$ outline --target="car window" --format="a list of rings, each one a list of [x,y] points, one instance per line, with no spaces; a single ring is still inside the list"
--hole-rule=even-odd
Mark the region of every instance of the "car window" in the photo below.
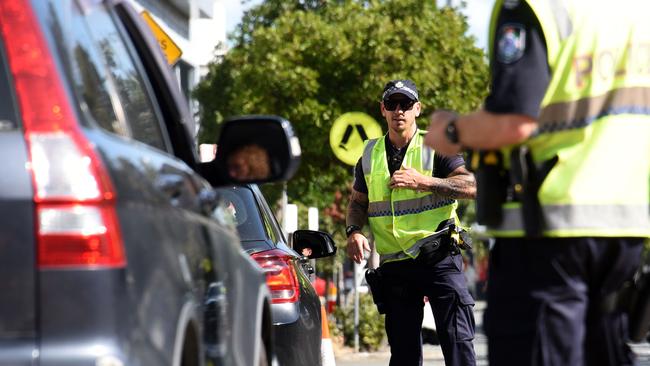
[[[236,227],[245,248],[247,250],[245,241],[260,241],[267,240],[268,238],[260,212],[252,192],[248,189],[243,187],[232,187],[230,188],[221,188],[217,189],[222,201],[230,213],[234,216]]]
[[[136,64],[125,45],[126,43],[111,16],[102,5],[84,5],[83,9],[78,8],[72,0],[33,1],[34,6],[40,16],[47,20],[42,23],[49,27],[67,73],[73,82],[76,94],[82,105],[82,110],[86,111],[99,126],[110,132],[129,137],[159,149],[166,150],[166,138],[160,124],[160,113],[150,97],[148,85],[139,72]]]
[[[81,105],[86,118],[92,120],[101,127],[113,133],[124,135],[128,135],[124,126],[120,124],[114,112],[110,94],[108,91],[109,85],[101,59],[95,51],[80,12],[72,0],[61,0],[55,3],[48,1],[34,1],[33,5],[36,12],[42,19],[41,24],[49,29],[48,35],[52,35],[52,41],[61,60],[65,73],[72,82],[75,93]],[[87,123],[86,119],[81,122]]]
[[[3,44],[1,39],[0,41],[0,130],[16,129],[16,111],[13,96],[12,98],[11,89],[8,78],[9,73],[6,62]]]
[[[258,196],[260,199],[260,209],[263,214],[266,229],[269,236],[275,244],[286,240],[284,239],[284,235],[276,218],[269,206],[260,190],[256,188]]]
[[[94,39],[96,45],[103,56],[111,79],[115,86],[126,122],[131,131],[132,138],[165,151],[165,140],[161,127],[160,112],[156,110],[148,92],[148,87],[138,71],[134,61],[125,46],[127,39],[121,36],[112,18],[103,8],[98,8],[85,16],[88,31]]]
[[[274,243],[278,243],[280,240],[280,238],[273,226],[272,220],[262,209],[260,212],[264,222],[264,227],[266,232],[269,237],[273,242]]]
[[[114,104],[119,106],[119,101],[111,99],[111,94],[115,99],[117,95],[114,91],[109,94],[109,88],[114,88],[114,84],[109,83],[110,78],[106,74],[102,59],[94,46],[83,17],[76,11],[70,23],[74,30],[68,34],[73,34],[71,57],[78,66],[72,68],[74,85],[81,101],[85,103],[88,111],[99,126],[108,131],[124,136],[128,136],[129,132],[123,118],[119,120],[113,108]]]

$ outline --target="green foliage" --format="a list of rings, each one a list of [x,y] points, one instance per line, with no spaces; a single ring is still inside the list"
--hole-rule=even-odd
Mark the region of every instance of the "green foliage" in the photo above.
[[[218,126],[225,118],[245,114],[277,114],[291,121],[300,139],[303,152],[302,164],[294,179],[288,183],[289,201],[299,200],[308,206],[322,207],[322,202],[332,202],[335,192],[348,192],[353,169],[335,158],[329,146],[329,131],[336,118],[348,111],[362,111],[371,115],[383,125],[384,121],[379,112],[379,100],[383,86],[389,79],[410,78],[418,85],[424,110],[417,124],[426,128],[428,115],[435,109],[447,108],[465,112],[478,107],[487,91],[487,68],[483,52],[474,46],[474,40],[466,34],[468,26],[465,18],[453,8],[436,8],[435,1],[409,0],[340,0],[267,0],[245,14],[242,24],[231,36],[234,46],[223,58],[210,65],[209,72],[194,94],[202,105],[200,142],[216,142]],[[276,184],[265,191],[270,197],[277,196],[280,189]]]
[[[384,322],[384,315],[379,314],[376,307],[373,302],[371,294],[364,293],[359,295],[359,348],[363,351],[375,351],[379,349],[385,337]],[[346,306],[335,310],[334,315],[338,320],[337,329],[333,334],[343,334],[344,340],[344,344],[348,346],[354,346],[354,306]]]

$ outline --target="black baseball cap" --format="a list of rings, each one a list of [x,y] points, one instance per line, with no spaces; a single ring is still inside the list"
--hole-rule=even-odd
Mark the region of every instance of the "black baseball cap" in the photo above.
[[[385,85],[384,90],[382,96],[382,100],[386,100],[391,96],[398,93],[405,95],[411,99],[415,101],[419,100],[416,86],[414,82],[408,79],[404,79],[402,80],[394,80],[390,81]]]

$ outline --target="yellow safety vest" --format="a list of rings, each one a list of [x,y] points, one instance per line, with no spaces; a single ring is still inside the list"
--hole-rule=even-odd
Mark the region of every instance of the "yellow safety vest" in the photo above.
[[[452,218],[458,223],[456,212],[457,202],[453,199],[439,197],[429,192],[420,192],[410,189],[390,189],[389,184],[391,178],[386,157],[385,141],[387,135],[377,139],[367,140],[362,157],[362,167],[368,190],[369,205],[368,210],[368,217],[369,225],[374,236],[375,244],[381,263],[414,258],[419,254],[423,239],[436,233],[436,229],[440,223]],[[423,136],[426,132],[419,129],[409,144],[403,160],[402,166],[416,169],[420,173],[426,176],[431,176],[434,168],[434,151],[423,145]]]
[[[650,237],[650,20],[650,0],[623,0],[615,3],[599,0],[525,0],[539,20],[547,46],[548,60],[552,76],[541,106],[537,130],[524,144],[531,152],[534,163],[540,164],[557,156],[557,162],[543,181],[537,195],[541,205],[544,224],[542,234],[546,237]],[[520,237],[524,235],[521,205],[517,202],[508,202],[503,205],[503,220],[499,226],[489,228],[492,235],[504,237]],[[496,31],[497,17],[505,0],[497,0],[493,11],[490,38],[492,47]],[[503,156],[507,157],[511,147],[503,149]],[[491,62],[494,57],[494,50],[490,50]]]

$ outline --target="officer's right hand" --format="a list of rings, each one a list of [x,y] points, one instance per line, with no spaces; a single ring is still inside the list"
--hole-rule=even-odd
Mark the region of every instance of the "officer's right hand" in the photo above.
[[[364,259],[364,251],[369,253],[370,249],[369,244],[367,239],[364,235],[359,232],[355,232],[350,235],[347,240],[347,251],[348,257],[360,265],[362,259]]]

